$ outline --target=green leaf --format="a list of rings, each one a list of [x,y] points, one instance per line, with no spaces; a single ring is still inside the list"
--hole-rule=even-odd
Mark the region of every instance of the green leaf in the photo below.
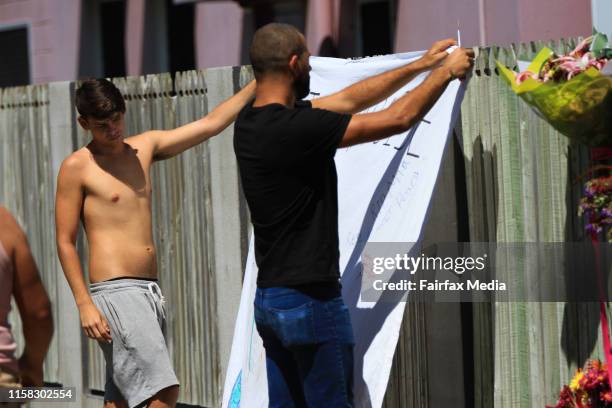
[[[598,32],[594,28],[594,32],[593,39],[591,45],[590,50],[596,58],[601,58],[605,53],[606,48],[608,44],[608,39],[606,35]]]

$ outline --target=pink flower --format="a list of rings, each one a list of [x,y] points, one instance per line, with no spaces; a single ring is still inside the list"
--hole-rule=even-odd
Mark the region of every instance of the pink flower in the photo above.
[[[579,43],[574,50],[569,53],[570,56],[577,57],[579,58],[585,53],[589,50],[591,42],[592,42],[592,36],[589,36]]]
[[[573,62],[576,59],[571,56],[562,56],[552,60],[551,62],[554,63]]]
[[[527,79],[530,78],[536,79],[537,80],[538,78],[536,74],[530,71],[525,71],[516,75],[516,81],[517,85],[519,85]]]

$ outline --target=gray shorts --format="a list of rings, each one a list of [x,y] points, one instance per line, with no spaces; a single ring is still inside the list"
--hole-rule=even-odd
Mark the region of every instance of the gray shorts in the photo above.
[[[106,363],[105,401],[113,401],[126,400],[130,408],[138,406],[153,396],[162,389],[179,384],[172,365],[164,337],[165,321],[165,313],[163,297],[156,282],[136,279],[120,279],[91,284],[90,289],[93,301],[109,323],[112,339],[111,343],[100,343]]]

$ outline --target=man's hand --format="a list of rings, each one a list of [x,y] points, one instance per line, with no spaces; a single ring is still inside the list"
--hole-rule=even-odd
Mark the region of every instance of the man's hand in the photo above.
[[[312,107],[340,113],[356,114],[380,102],[389,97],[395,92],[418,75],[424,72],[429,71],[436,67],[450,55],[445,51],[456,43],[455,39],[447,39],[436,42],[424,56],[411,63],[403,66],[365,79],[350,86],[336,93],[312,100]]]
[[[26,353],[18,360],[19,369],[19,373],[21,385],[25,387],[39,387],[43,385],[43,369],[42,364],[35,364],[29,361],[28,357]]]
[[[422,62],[425,69],[428,70],[435,68],[439,64],[449,55],[446,51],[448,48],[457,44],[454,39],[446,39],[435,42],[427,52],[421,59],[421,63]]]
[[[100,341],[110,343],[112,339],[108,323],[104,317],[93,303],[87,303],[79,307],[81,325],[86,335],[91,338]]]
[[[351,119],[339,146],[344,147],[379,140],[406,131],[420,121],[433,106],[442,94],[451,80],[458,78],[462,79],[466,77],[473,65],[474,51],[463,48],[457,48],[445,58],[440,67],[433,69],[425,80],[415,88],[397,100],[386,109],[376,112],[354,115]],[[436,44],[441,48],[453,43],[447,42],[441,42]],[[448,54],[445,47],[443,54]]]
[[[456,48],[444,61],[441,68],[447,69],[453,79],[457,78],[464,79],[468,75],[472,68],[474,63],[474,52],[472,49],[460,48]]]

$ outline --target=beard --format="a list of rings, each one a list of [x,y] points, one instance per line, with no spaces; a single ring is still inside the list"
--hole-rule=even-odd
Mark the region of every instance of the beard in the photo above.
[[[309,95],[310,91],[310,76],[308,72],[307,74],[296,79],[293,85],[295,94],[297,100],[301,100]]]

